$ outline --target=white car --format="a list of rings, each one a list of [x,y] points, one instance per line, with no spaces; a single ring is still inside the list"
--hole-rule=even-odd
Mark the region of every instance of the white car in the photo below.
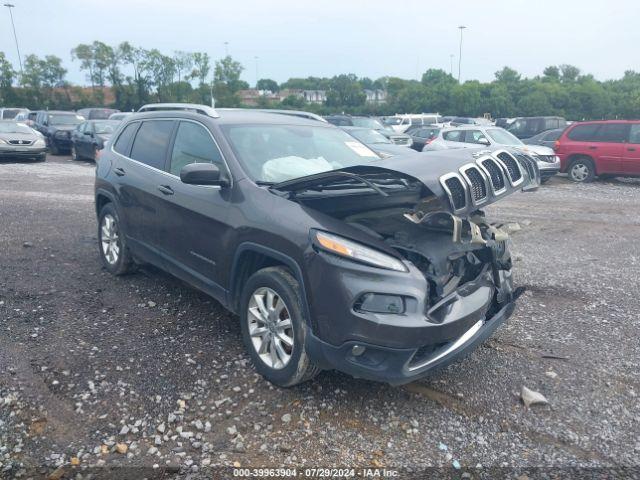
[[[438,150],[461,148],[475,148],[483,146],[496,148],[501,147],[510,147],[518,149],[536,158],[542,181],[546,181],[560,171],[560,159],[551,148],[538,145],[527,145],[503,128],[492,126],[469,125],[442,129],[436,138],[424,147],[423,152]]]
[[[398,114],[394,116],[388,117],[384,120],[385,125],[392,128],[395,132],[404,133],[410,126],[436,125],[441,126],[443,123],[443,118],[439,114],[433,113],[425,113],[421,114]]]

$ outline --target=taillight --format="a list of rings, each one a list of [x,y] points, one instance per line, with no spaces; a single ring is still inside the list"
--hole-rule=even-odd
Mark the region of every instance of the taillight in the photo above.
[[[96,149],[95,154],[95,161],[97,162],[100,158],[102,153],[102,149]]]
[[[554,144],[554,147],[553,148],[555,152],[558,152],[558,150],[560,146],[560,141],[558,140],[556,140]]]

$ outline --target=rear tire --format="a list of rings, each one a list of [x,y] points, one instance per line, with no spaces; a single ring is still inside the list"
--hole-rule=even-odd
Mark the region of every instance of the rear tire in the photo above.
[[[261,270],[252,275],[246,283],[241,296],[240,305],[241,328],[243,340],[257,371],[270,382],[281,387],[290,387],[310,380],[320,372],[319,368],[313,364],[305,349],[305,341],[308,334],[308,328],[303,306],[306,300],[302,296],[299,284],[289,271],[282,267],[270,267]]]
[[[50,153],[53,155],[60,155],[60,150],[59,148],[54,141],[51,141],[50,144]]]
[[[108,203],[102,207],[98,219],[98,245],[101,259],[104,266],[110,273],[117,276],[126,274],[135,271],[135,264],[126,244],[125,236],[121,229],[120,219],[112,203]]]
[[[594,163],[590,158],[584,157],[578,157],[571,161],[567,170],[568,175],[571,180],[575,182],[581,183],[592,182],[596,174]]]

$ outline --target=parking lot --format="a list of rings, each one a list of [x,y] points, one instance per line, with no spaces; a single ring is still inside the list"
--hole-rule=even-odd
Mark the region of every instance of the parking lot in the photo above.
[[[177,471],[199,475],[217,466],[266,467],[300,466],[384,467],[418,471],[437,466],[459,474],[497,468],[509,469],[599,467],[638,467],[639,446],[640,345],[637,334],[640,323],[640,181],[616,179],[578,185],[558,176],[535,192],[517,193],[488,208],[493,219],[513,225],[516,282],[527,289],[510,321],[469,357],[427,379],[398,388],[356,379],[334,372],[324,372],[310,383],[290,389],[276,389],[255,373],[242,344],[238,320],[205,295],[162,272],[146,266],[133,275],[115,278],[102,269],[98,256],[93,191],[94,164],[51,155],[45,163],[0,163],[0,471],[8,477],[87,469],[94,473],[149,478]],[[525,407],[519,397],[523,386],[542,393],[550,404]]]

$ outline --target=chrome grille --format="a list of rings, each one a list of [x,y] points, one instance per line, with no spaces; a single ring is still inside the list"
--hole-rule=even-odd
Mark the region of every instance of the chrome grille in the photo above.
[[[407,145],[410,143],[410,139],[409,139],[405,137],[391,137],[391,141],[395,144],[400,145]]]
[[[515,154],[520,164],[527,172],[531,180],[536,178],[536,170],[535,161],[529,157],[523,154]]]
[[[501,152],[496,155],[504,164],[507,169],[512,184],[516,184],[518,182],[522,179],[522,174],[518,163],[513,156],[506,152]]]
[[[488,158],[480,161],[481,164],[486,170],[489,175],[493,189],[495,193],[503,191],[506,188],[504,176],[502,169],[497,162],[492,159]]]
[[[451,176],[443,180],[444,185],[448,191],[449,196],[453,207],[455,211],[465,208],[466,204],[466,191],[464,185],[462,181],[459,177],[455,176]]]
[[[9,140],[9,144],[18,145],[30,145],[34,142],[30,140]]]
[[[478,168],[474,167],[469,167],[463,170],[463,173],[467,180],[470,186],[470,190],[472,198],[475,204],[481,202],[487,198],[487,187],[484,176],[481,173]]]

